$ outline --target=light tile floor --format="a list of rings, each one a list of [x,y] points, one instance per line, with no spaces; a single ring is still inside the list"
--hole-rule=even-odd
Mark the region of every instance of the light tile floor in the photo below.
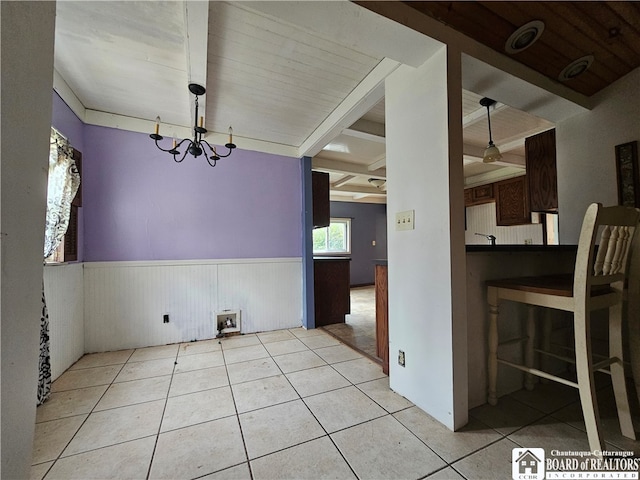
[[[511,478],[511,449],[519,446],[587,450],[587,441],[575,392],[559,384],[540,385],[534,392],[520,392],[501,398],[499,407],[482,406],[471,411],[470,424],[455,434],[390,389],[380,367],[321,330],[298,329],[84,356],[55,382],[51,399],[38,408],[32,472],[32,479],[323,479],[504,479]],[[618,433],[611,392],[606,387],[601,390],[605,434],[609,448],[640,451],[640,443],[627,440]]]
[[[377,356],[376,333],[375,286],[365,286],[363,287],[355,287],[350,289],[351,313],[345,316],[345,323],[339,323],[321,327],[344,343],[358,350],[376,361],[382,362]]]

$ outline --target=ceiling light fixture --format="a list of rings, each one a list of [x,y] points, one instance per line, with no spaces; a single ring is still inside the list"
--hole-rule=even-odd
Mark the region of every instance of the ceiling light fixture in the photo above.
[[[228,149],[228,153],[224,155],[217,153],[215,146],[211,146],[207,141],[202,138],[207,132],[203,125],[205,119],[200,115],[200,122],[198,127],[198,96],[203,95],[206,91],[204,87],[198,84],[192,83],[188,87],[191,93],[195,94],[195,117],[193,130],[194,134],[193,139],[184,139],[179,142],[174,138],[172,148],[170,149],[164,149],[157,142],[165,138],[159,134],[159,129],[161,121],[159,115],[156,119],[155,132],[149,136],[154,140],[158,149],[165,152],[172,154],[175,162],[181,163],[189,152],[195,158],[204,154],[206,160],[211,167],[215,167],[218,159],[229,157],[236,146],[233,142],[233,130],[229,126],[229,142],[224,146]],[[179,151],[184,142],[188,142],[185,150],[183,154]]]
[[[566,81],[574,78],[583,73],[590,67],[594,60],[594,55],[586,55],[572,62],[563,69],[557,78],[561,81]]]
[[[487,147],[484,152],[483,159],[483,163],[490,163],[501,160],[502,156],[498,148],[494,144],[492,139],[492,135],[490,117],[489,107],[495,104],[496,101],[486,97],[485,97],[480,100],[480,105],[487,108],[488,123],[489,137],[489,142]]]
[[[380,188],[385,185],[386,181],[387,180],[376,178],[370,178],[369,177],[368,182],[377,188]]]
[[[539,39],[543,32],[545,27],[543,22],[539,20],[533,20],[518,28],[507,40],[505,44],[505,52],[512,54],[518,53],[529,47]]]

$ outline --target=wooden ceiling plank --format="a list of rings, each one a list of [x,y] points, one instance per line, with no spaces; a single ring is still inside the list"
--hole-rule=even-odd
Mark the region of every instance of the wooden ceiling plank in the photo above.
[[[405,2],[413,9],[430,16],[501,53],[504,53],[504,42],[522,23],[514,25],[506,13],[501,13],[501,9],[507,12],[520,7],[529,20],[538,18],[544,21],[547,26],[553,25],[552,30],[563,32],[568,30],[565,22],[552,10],[545,8],[548,3],[565,3],[561,2],[461,2]],[[535,45],[521,53],[516,60],[556,80],[562,69],[572,61],[595,50],[599,53],[596,57],[598,64],[582,75],[565,83],[573,89],[586,95],[592,95],[628,72],[628,67],[610,54],[604,54],[604,50],[590,37],[574,27],[570,26],[569,30],[580,37],[578,44],[574,45],[571,36],[563,38],[564,42],[569,41],[575,51],[584,52],[571,58],[572,50],[565,52],[542,40],[545,36]],[[588,42],[589,51],[577,48],[583,40]],[[532,55],[536,50],[543,50],[537,55]]]
[[[506,39],[513,32],[513,26],[502,17],[489,10],[478,2],[409,2],[405,3],[420,12],[431,16],[460,32],[472,38],[477,39],[494,49],[500,49]]]
[[[517,7],[532,15],[541,15],[546,26],[545,31],[540,41],[547,42],[544,36],[549,36],[547,30],[556,32],[557,37],[552,40],[557,45],[564,43],[572,45],[575,50],[579,52],[571,61],[588,54],[594,54],[596,62],[602,66],[593,66],[593,72],[597,72],[607,80],[607,84],[629,72],[628,67],[620,62],[616,57],[607,52],[593,39],[576,26],[575,22],[566,22],[565,18],[572,18],[572,10],[566,6],[562,13],[555,9],[558,2],[522,2],[517,4]],[[590,68],[585,74],[572,80],[575,84],[582,77],[590,73]],[[603,87],[599,84],[598,90]],[[559,70],[555,77],[560,74]]]
[[[519,61],[555,79],[566,65],[585,54],[583,50],[565,41],[550,28],[546,28],[540,39],[529,48],[512,56]],[[522,7],[522,2],[512,2],[507,9],[502,2],[482,2],[486,7],[505,17],[518,28],[532,20],[541,20],[547,25],[546,15],[540,14],[536,16],[531,12],[525,11]],[[600,79],[598,90],[620,77],[598,61],[589,71]],[[583,85],[576,85],[576,87],[586,91],[590,95],[596,92],[590,82],[583,82]],[[577,78],[575,83],[579,83]]]
[[[509,36],[522,24],[514,24],[504,13],[513,9],[514,2],[453,2],[449,8],[449,2],[419,2],[414,5],[421,5],[429,10],[432,3],[438,3],[441,14],[446,11],[448,21],[452,27],[470,37],[478,40],[499,52],[504,53],[504,45]],[[514,59],[550,77],[555,80],[564,67],[572,61],[579,57],[565,57],[556,49],[540,41],[540,45],[531,47],[542,50],[536,55],[527,54],[527,49],[522,53],[526,56]],[[597,76],[590,82],[584,78],[574,78],[572,88],[585,94],[591,95],[620,77],[610,73],[605,67],[602,72],[607,78],[600,78],[596,72],[592,74]],[[529,16],[527,21],[537,18]]]
[[[613,1],[606,4],[612,10],[628,25],[633,29],[636,35],[640,35],[640,2],[624,1]]]
[[[562,18],[571,19],[571,24],[587,38],[593,46],[595,55],[597,60],[599,54],[604,58],[611,58],[618,62],[626,67],[627,72],[634,68],[633,61],[629,61],[635,56],[629,48],[622,44],[608,44],[603,42],[608,33],[609,27],[604,25],[598,18],[598,12],[604,15],[607,9],[600,10],[595,8],[600,7],[599,2],[544,2],[546,8],[549,8]]]
[[[611,44],[620,42],[635,53],[636,59],[640,59],[640,12],[633,8],[630,4],[631,2],[624,2],[615,1],[611,2],[605,2],[602,6],[602,15],[609,29],[617,26],[620,30],[619,35],[608,40]],[[636,60],[636,66],[640,65],[640,60]]]

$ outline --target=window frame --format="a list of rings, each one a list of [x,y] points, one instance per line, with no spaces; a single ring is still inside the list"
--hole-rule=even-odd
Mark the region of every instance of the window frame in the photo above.
[[[74,262],[78,262],[78,245],[79,235],[78,228],[79,208],[82,207],[82,153],[72,146],[73,157],[81,177],[80,185],[71,204],[70,211],[70,216],[68,229],[59,245],[51,255],[45,259],[45,265],[59,265],[65,263]]]
[[[314,229],[314,236],[316,231],[325,230],[327,231],[327,244],[329,243],[328,234],[332,223],[340,223],[345,225],[345,237],[346,249],[338,251],[324,250],[319,250],[313,249],[313,255],[320,256],[342,256],[351,255],[352,223],[352,219],[347,217],[331,217],[330,222],[328,226]]]

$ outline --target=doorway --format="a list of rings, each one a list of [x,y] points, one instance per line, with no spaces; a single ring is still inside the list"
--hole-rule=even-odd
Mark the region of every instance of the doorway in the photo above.
[[[345,316],[345,323],[341,323],[329,325],[323,327],[326,331],[346,344],[377,362],[381,362],[381,359],[377,357],[376,340],[376,321],[375,288],[374,284],[369,286],[353,287],[350,290],[351,308],[351,313]]]

